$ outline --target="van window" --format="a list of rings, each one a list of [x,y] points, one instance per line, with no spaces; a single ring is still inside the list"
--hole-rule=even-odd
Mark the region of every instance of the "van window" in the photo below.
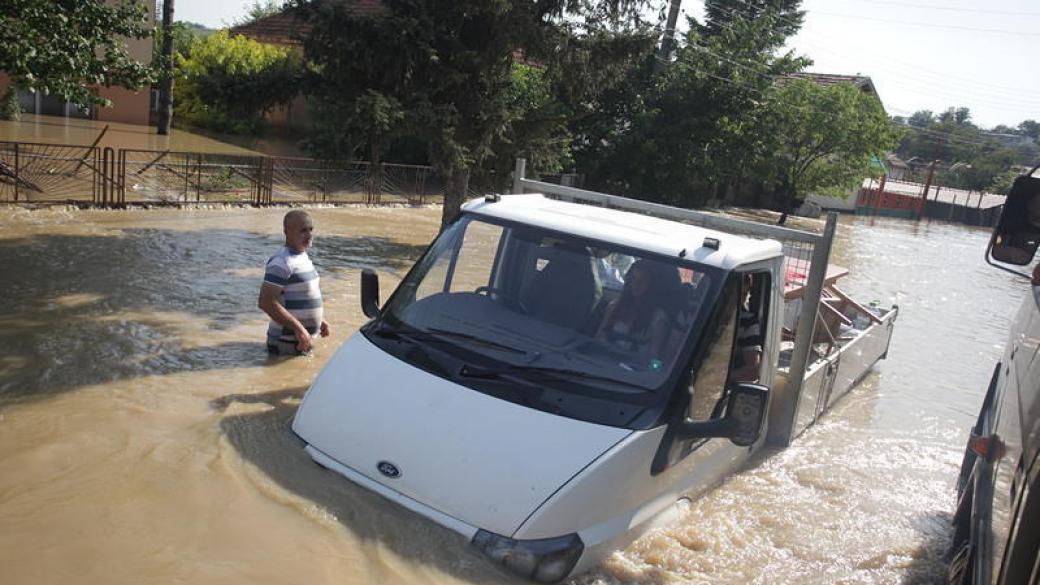
[[[728,388],[737,383],[756,383],[760,380],[764,351],[764,325],[768,316],[769,284],[769,274],[765,272],[740,274],[726,287],[720,300],[720,320],[713,333],[707,338],[710,344],[705,358],[697,368],[690,373],[690,404],[687,417],[694,421],[705,421],[722,415]]]
[[[387,349],[400,352],[406,361],[421,359],[429,371],[477,389],[536,408],[603,424],[624,425],[641,415],[644,405],[671,394],[675,364],[687,361],[682,355],[714,306],[721,271],[683,259],[659,256],[601,241],[593,241],[528,225],[500,223],[466,214],[442,233],[389,299],[382,318],[373,324],[373,341],[386,340]]]
[[[421,299],[437,293],[474,291],[490,285],[491,272],[503,230],[500,226],[484,223],[478,223],[472,225],[466,230],[457,254],[445,253],[439,255],[416,290],[416,300]]]
[[[690,374],[690,404],[687,417],[693,421],[704,421],[719,416],[726,392],[726,386],[732,362],[733,349],[737,327],[737,292],[735,286],[728,286],[720,300],[720,319],[713,331],[708,332],[709,337],[705,340],[710,343],[705,359]]]

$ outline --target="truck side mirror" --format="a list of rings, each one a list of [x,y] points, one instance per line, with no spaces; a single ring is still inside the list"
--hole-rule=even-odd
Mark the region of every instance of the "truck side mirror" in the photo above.
[[[378,276],[372,269],[363,269],[361,276],[361,307],[364,314],[370,318],[376,318],[380,316],[379,287]]]
[[[739,383],[730,389],[725,416],[718,419],[702,422],[683,422],[678,430],[678,435],[683,438],[729,438],[735,445],[743,447],[753,445],[759,438],[766,409],[769,390],[765,387],[757,384]]]
[[[1000,218],[991,240],[989,255],[995,260],[1005,263],[1019,265],[1029,264],[1033,259],[1040,242],[1040,178],[1027,175],[1016,178],[1008,195]]]

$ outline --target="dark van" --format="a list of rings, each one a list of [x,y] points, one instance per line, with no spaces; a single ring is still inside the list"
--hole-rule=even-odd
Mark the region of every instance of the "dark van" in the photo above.
[[[1031,287],[1011,325],[1010,337],[1001,360],[996,366],[978,418],[969,438],[958,482],[958,502],[954,520],[954,534],[948,578],[950,584],[997,585],[1040,585],[1040,413],[1040,265],[1035,266],[1031,274],[1014,269],[1008,265],[1027,266],[1033,262],[1040,239],[1040,177],[1035,177],[1039,166],[1015,181],[985,255],[989,264],[1030,279]]]

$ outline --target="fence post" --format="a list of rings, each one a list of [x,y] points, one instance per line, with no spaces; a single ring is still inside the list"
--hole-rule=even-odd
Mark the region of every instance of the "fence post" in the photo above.
[[[261,160],[260,157],[254,157],[254,165],[255,163],[254,171],[255,171],[252,177],[250,197],[254,206],[259,206],[259,196],[260,174],[260,164]]]
[[[120,149],[118,156],[118,186],[119,204],[125,206],[126,202],[125,184],[126,182],[125,176],[126,172],[126,149]]]
[[[99,180],[100,175],[98,163],[99,165],[98,149],[95,147],[92,152],[93,171],[91,185],[92,183],[92,202],[94,205],[98,205],[100,181]]]
[[[792,439],[806,371],[819,310],[820,299],[825,279],[832,243],[836,231],[837,213],[831,212],[827,215],[825,227],[822,237],[814,246],[808,278],[802,296],[802,305],[795,333],[795,345],[792,353],[785,391],[789,396],[788,400],[772,401],[772,408],[784,405],[775,418],[771,415],[767,441],[784,446],[789,445]],[[781,281],[777,286],[784,286]],[[779,424],[773,425],[775,419]]]
[[[322,173],[321,190],[322,188],[322,202],[328,202],[328,181],[329,169],[331,162],[326,160],[322,159],[321,163]]]
[[[183,171],[184,181],[184,188],[182,194],[182,199],[184,203],[188,202],[188,194],[190,190],[190,175],[189,158],[188,153],[183,153],[184,167]]]
[[[424,205],[425,187],[427,173],[427,169],[423,167],[418,169],[417,176],[418,187],[419,197],[419,205]]]
[[[202,155],[200,152],[197,156],[196,183],[196,201],[198,204],[201,200],[201,179],[202,159]]]
[[[16,141],[14,145],[14,201],[18,202],[19,200],[20,168],[19,145]]]
[[[522,180],[525,178],[526,166],[526,159],[522,158],[516,159],[513,181],[513,188],[512,192],[515,194],[523,194]]]
[[[273,204],[273,159],[269,157],[264,157],[265,167],[265,179],[264,184],[265,196],[265,200],[268,205]]]

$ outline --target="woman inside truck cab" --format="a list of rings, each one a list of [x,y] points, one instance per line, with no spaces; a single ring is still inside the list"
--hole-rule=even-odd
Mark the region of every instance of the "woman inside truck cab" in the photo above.
[[[596,331],[595,336],[626,352],[637,354],[650,370],[660,368],[662,363],[661,355],[670,330],[671,313],[670,308],[676,298],[681,282],[676,267],[646,259],[639,259],[626,272],[620,297],[608,306],[603,319]]]

